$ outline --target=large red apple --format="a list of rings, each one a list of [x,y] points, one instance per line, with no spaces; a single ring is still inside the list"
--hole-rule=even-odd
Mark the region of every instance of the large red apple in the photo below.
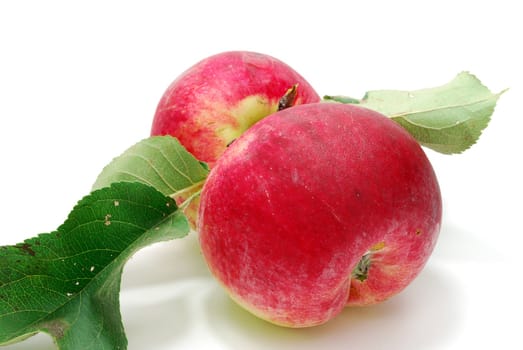
[[[430,163],[420,146],[403,128],[379,113],[356,106],[326,103],[318,103],[293,107],[274,114],[256,124],[231,145],[213,168],[202,191],[199,228],[202,251],[211,271],[225,287],[233,299],[258,316],[276,324],[294,327],[305,327],[323,323],[335,316],[347,305],[366,305],[384,300],[404,289],[418,274],[428,259],[436,242],[441,222],[441,199],[438,183]]]
[[[292,86],[297,86],[296,95],[292,105],[317,102],[321,99],[308,82],[288,65],[273,57],[260,53],[241,51],[232,51],[218,54],[202,60],[181,74],[166,90],[157,107],[152,126],[151,135],[170,135],[175,137],[198,159],[208,163],[211,167],[231,142],[256,122],[277,110],[280,100]]]

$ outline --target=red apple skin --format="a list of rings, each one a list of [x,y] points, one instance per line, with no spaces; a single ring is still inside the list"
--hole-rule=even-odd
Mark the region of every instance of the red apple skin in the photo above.
[[[211,56],[197,63],[178,77],[167,89],[159,102],[153,121],[151,135],[170,135],[175,137],[198,159],[207,163],[211,168],[229,144],[256,122],[277,110],[279,101],[292,86],[298,83],[297,96],[294,104],[318,102],[320,98],[313,88],[303,77],[282,61],[268,55],[245,51],[230,51]]]
[[[434,248],[441,223],[441,198],[437,179],[429,161],[418,143],[396,123],[376,112],[356,106],[331,103],[318,103],[293,107],[276,113],[257,123],[230,146],[212,170],[202,191],[199,226],[201,249],[211,271],[235,301],[256,315],[275,324],[292,327],[306,327],[321,324],[334,317],[347,305],[369,305],[386,299],[401,291],[418,275]],[[353,272],[361,258],[370,251],[370,263],[364,282],[353,278]]]

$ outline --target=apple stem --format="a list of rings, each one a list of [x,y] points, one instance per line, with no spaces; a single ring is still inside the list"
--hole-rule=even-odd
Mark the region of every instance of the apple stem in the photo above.
[[[287,90],[283,97],[279,100],[278,105],[278,111],[294,106],[295,102],[296,102],[297,94],[298,84],[296,84]]]
[[[359,280],[360,282],[364,282],[368,277],[369,270],[371,265],[371,258],[372,254],[373,253],[369,252],[365,254],[364,254],[352,272],[352,278]]]

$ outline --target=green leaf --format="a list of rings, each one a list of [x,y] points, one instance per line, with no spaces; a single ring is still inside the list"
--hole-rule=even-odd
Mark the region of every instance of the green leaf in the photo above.
[[[401,125],[423,145],[434,150],[445,154],[460,153],[467,149],[477,141],[483,130],[487,127],[499,96],[504,92],[495,95],[473,75],[467,72],[462,72],[447,84],[434,88],[411,91],[381,90],[368,92],[362,100],[356,103],[367,108],[377,111],[389,117]],[[325,99],[343,103],[355,103],[342,96],[329,96]]]
[[[95,191],[81,200],[72,211],[63,225],[54,232],[40,235],[13,246],[0,247],[0,344],[6,344],[22,340],[40,331],[49,333],[61,350],[94,349],[126,349],[127,343],[119,308],[119,295],[121,276],[125,262],[138,250],[153,243],[185,236],[189,231],[187,220],[178,209],[174,200],[151,187],[140,183],[123,182]]]
[[[181,191],[187,191],[202,186],[204,181],[208,174],[209,170],[207,166],[195,158],[181,145],[177,139],[170,136],[153,136],[139,142],[131,147],[105,167],[93,185],[93,189],[103,188],[115,182],[127,181],[144,183],[155,188],[164,194],[172,196]]]

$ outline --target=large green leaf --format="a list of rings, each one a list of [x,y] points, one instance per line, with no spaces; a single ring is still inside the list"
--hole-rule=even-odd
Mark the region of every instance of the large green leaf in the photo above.
[[[181,145],[177,139],[170,136],[153,136],[139,142],[131,147],[105,167],[93,185],[93,189],[103,188],[115,182],[127,181],[138,182],[150,185],[166,195],[172,195],[182,191],[187,191],[200,187],[208,174],[208,167],[196,159]]]
[[[447,84],[434,88],[411,91],[389,90],[369,91],[361,101],[342,96],[326,96],[326,99],[344,103],[355,103],[382,113],[400,124],[408,131],[423,145],[439,152],[449,154],[462,152],[475,143],[489,122],[500,94],[494,94],[473,75],[467,72],[462,72]]]
[[[122,270],[126,261],[139,249],[156,242],[185,236],[189,230],[187,220],[179,211],[174,200],[151,187],[140,183],[114,183],[109,187],[95,191],[81,200],[72,211],[64,224],[54,232],[40,235],[13,246],[0,247],[0,344],[13,343],[41,331],[49,333],[61,350],[96,349],[125,349],[127,344],[119,308],[119,293]]]

